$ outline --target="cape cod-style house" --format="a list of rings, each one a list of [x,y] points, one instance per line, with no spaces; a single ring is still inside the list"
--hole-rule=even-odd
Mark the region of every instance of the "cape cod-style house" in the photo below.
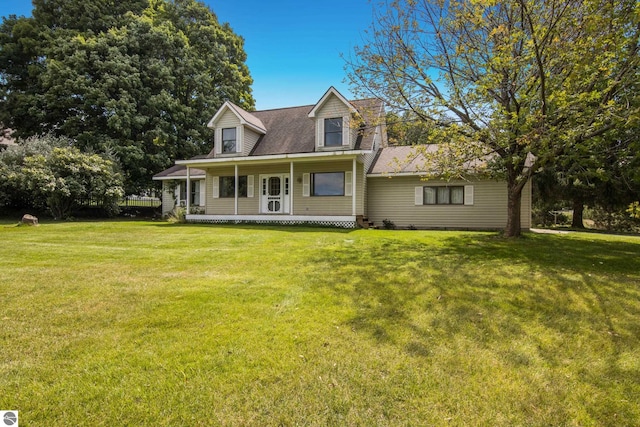
[[[411,146],[388,146],[384,121],[384,105],[377,99],[348,101],[332,86],[315,105],[250,112],[226,101],[207,125],[214,131],[214,144],[209,155],[176,161],[176,165],[154,176],[154,180],[163,181],[163,214],[169,213],[177,205],[186,206],[188,222],[231,223],[250,222],[292,224],[319,224],[346,227],[381,225],[385,219],[397,227],[434,228],[496,229],[506,225],[507,203],[506,182],[483,179],[460,181],[423,180],[424,172],[413,166],[416,162],[401,162],[411,154]],[[522,197],[521,224],[524,229],[531,227],[531,184],[527,184]]]

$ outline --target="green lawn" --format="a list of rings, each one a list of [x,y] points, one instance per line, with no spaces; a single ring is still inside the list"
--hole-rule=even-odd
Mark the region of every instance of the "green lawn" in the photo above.
[[[31,228],[0,224],[3,254],[0,266],[0,410],[19,410],[21,426],[56,426],[369,425],[538,426],[640,425],[640,238],[594,234],[532,235],[509,242],[493,233],[351,230],[241,226],[172,225],[160,222],[113,222],[47,223]]]

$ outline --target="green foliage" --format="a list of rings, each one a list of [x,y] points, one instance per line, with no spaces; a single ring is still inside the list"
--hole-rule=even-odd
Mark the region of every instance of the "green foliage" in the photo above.
[[[465,159],[493,155],[492,170],[507,181],[509,196],[506,236],[520,235],[520,203],[522,190],[530,178],[541,166],[574,163],[576,156],[588,155],[600,138],[617,129],[637,128],[640,106],[638,102],[638,40],[640,36],[640,4],[635,0],[610,1],[584,0],[430,1],[393,0],[376,18],[367,43],[356,49],[356,59],[348,64],[350,79],[362,95],[380,97],[401,116],[405,111],[416,116],[433,129],[438,130],[439,150],[425,153],[428,163],[425,168],[439,173],[464,174]]]
[[[627,210],[627,212],[630,216],[631,218],[640,219],[640,202],[638,201],[637,201],[630,204]]]
[[[31,200],[34,207],[40,208],[47,207],[55,218],[67,218],[80,199],[91,199],[113,216],[119,211],[118,203],[124,194],[122,186],[122,176],[116,163],[105,156],[83,153],[75,147],[71,146],[69,140],[49,136],[41,138],[30,138],[23,144],[8,149],[0,155],[0,178],[2,182],[0,194],[3,198],[6,205],[24,200]]]
[[[426,123],[410,112],[405,112],[401,116],[392,111],[387,113],[385,121],[387,132],[388,142],[392,145],[410,145],[427,144],[433,142],[432,136],[434,130]]]
[[[186,216],[187,212],[186,207],[177,206],[168,214],[167,219],[168,223],[178,224],[182,224],[186,223]]]
[[[250,87],[252,81],[246,64],[242,38],[235,34],[227,24],[221,24],[207,6],[195,0],[138,0],[133,2],[64,0],[47,1],[37,0],[34,4],[34,18],[7,18],[0,27],[0,122],[16,131],[16,136],[22,137],[50,132],[72,138],[74,145],[83,151],[109,151],[115,154],[123,167],[127,192],[134,193],[149,186],[151,176],[166,167],[176,158],[187,158],[210,150],[211,135],[205,124],[226,98],[250,110],[254,104]]]
[[[21,141],[17,145],[13,145],[0,152],[0,205],[10,207],[39,208],[46,208],[46,203],[42,200],[34,197],[31,191],[27,189],[24,183],[25,176],[23,170],[25,163],[25,159],[37,156],[41,156],[48,157],[54,148],[59,147],[69,147],[71,143],[68,139],[53,137],[51,134],[39,137],[31,137]]]
[[[385,218],[382,222],[383,222],[383,228],[388,230],[392,230],[396,228],[396,227],[395,223],[391,220]]]
[[[597,206],[588,210],[589,217],[594,221],[594,225],[596,229],[618,232],[627,232],[636,233],[640,232],[640,219],[632,215],[631,209],[607,209]]]

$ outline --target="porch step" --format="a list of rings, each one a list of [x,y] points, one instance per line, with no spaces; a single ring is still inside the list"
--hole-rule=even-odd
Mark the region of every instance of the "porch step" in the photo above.
[[[356,217],[356,221],[358,226],[365,229],[372,228],[374,225],[374,223],[366,218],[362,215],[357,215]]]

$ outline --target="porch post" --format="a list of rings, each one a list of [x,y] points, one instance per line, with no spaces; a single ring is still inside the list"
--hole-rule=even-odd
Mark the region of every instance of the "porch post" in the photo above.
[[[234,184],[235,189],[234,200],[234,211],[235,215],[238,215],[238,184],[239,180],[238,175],[238,166],[236,163],[234,170],[234,178],[235,186]]]
[[[356,183],[356,171],[357,169],[356,158],[353,159],[352,168],[352,215],[355,216],[356,214],[356,201],[357,197],[356,188],[357,188]]]
[[[187,169],[186,190],[186,213],[189,214],[190,212],[190,204],[191,188],[190,183],[191,185],[190,174],[190,168],[187,164]]]
[[[289,185],[290,211],[290,215],[294,215],[294,199],[293,195],[294,181],[294,172],[293,161],[291,161],[290,164],[290,172]]]

